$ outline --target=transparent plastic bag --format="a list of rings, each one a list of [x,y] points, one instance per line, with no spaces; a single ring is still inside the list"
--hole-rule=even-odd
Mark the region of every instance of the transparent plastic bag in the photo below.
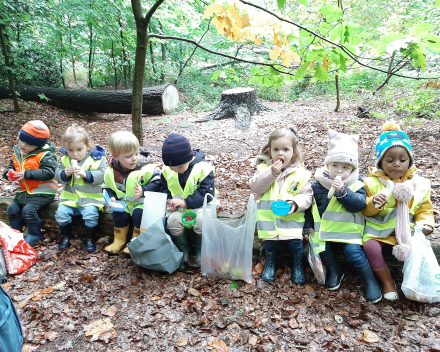
[[[423,226],[418,223],[415,227],[415,233],[411,240],[411,255],[405,260],[403,269],[404,277],[402,285],[402,290],[407,298],[416,301],[426,303],[434,303],[440,301],[440,268],[435,255],[428,240],[422,232]]]
[[[318,283],[324,285],[325,283],[326,271],[319,254],[314,238],[315,232],[309,233],[309,241],[307,257],[308,261]]]
[[[252,254],[257,212],[257,207],[252,194],[248,200],[246,215],[239,219],[227,221],[222,221],[217,218],[215,204],[207,204],[207,197],[205,197],[203,208],[202,239],[202,249],[201,270],[203,275],[211,274],[215,277],[237,280],[243,280],[249,283],[252,282]]]

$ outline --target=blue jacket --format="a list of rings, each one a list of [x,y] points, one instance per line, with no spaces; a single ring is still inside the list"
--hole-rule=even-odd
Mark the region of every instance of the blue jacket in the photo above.
[[[209,175],[205,177],[200,184],[200,187],[196,189],[194,193],[185,199],[186,204],[188,209],[196,209],[202,207],[204,202],[205,195],[209,193],[213,196],[215,196],[214,180],[215,179],[214,174],[212,171]],[[190,162],[188,169],[182,174],[178,174],[178,178],[180,186],[184,189],[189,176],[195,164],[200,162],[205,161],[205,155],[203,151],[199,150],[193,150],[194,160]],[[167,182],[162,173],[160,180],[160,193],[166,193],[168,199],[172,199],[171,193],[168,188]]]
[[[354,213],[362,211],[366,206],[366,190],[364,186],[357,191],[354,192],[344,186],[339,192],[335,192],[334,196],[340,204],[344,206],[349,212]],[[312,184],[315,202],[317,203],[318,210],[321,217],[327,208],[329,203],[331,199],[327,198],[328,194],[328,190],[317,181]],[[313,228],[314,223],[311,208],[308,208],[305,213],[305,222],[304,229]],[[342,198],[338,198],[339,195],[345,194]],[[362,181],[360,174],[358,180]]]

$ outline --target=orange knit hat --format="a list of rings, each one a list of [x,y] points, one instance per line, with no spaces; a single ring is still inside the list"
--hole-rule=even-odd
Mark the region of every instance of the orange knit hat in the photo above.
[[[48,127],[40,120],[33,120],[26,123],[21,129],[19,133],[19,139],[24,142],[30,145],[34,146],[43,147],[47,142],[50,136],[50,132]]]

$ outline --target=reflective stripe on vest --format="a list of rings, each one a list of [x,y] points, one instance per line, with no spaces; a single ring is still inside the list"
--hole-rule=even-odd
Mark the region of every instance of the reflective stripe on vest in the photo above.
[[[60,204],[75,208],[80,207],[95,206],[102,210],[105,204],[104,198],[103,198],[101,185],[92,185],[86,182],[82,177],[76,178],[72,174],[70,183],[65,185],[60,197]],[[98,160],[94,160],[90,155],[80,165],[81,169],[85,171],[92,171],[97,170],[102,162],[105,162],[105,158]],[[70,158],[66,155],[60,160],[65,167],[70,167],[71,165]]]
[[[208,163],[203,161],[203,162],[196,163],[193,167],[187,180],[183,190],[180,185],[178,177],[178,173],[171,170],[170,167],[166,166],[163,169],[162,176],[166,179],[168,188],[173,198],[180,198],[185,199],[190,195],[194,194],[195,190],[199,188],[202,181],[212,172],[215,174],[215,169],[212,165]],[[212,200],[208,202],[209,205],[212,201]],[[186,211],[190,210],[185,208],[185,212]]]
[[[312,173],[299,166],[297,169],[286,178],[280,190],[276,179],[271,186],[257,202],[257,226],[259,238],[272,238],[277,236],[302,237],[302,230],[304,226],[304,212],[299,212],[283,216],[275,215],[272,211],[271,204],[276,201],[281,200],[287,200],[298,194],[301,189],[305,186],[310,179]],[[270,166],[266,164],[259,164],[260,172]]]
[[[156,168],[155,164],[146,164],[139,170],[131,171],[128,176],[125,182],[125,193],[119,189],[118,189],[115,181],[113,168],[108,167],[104,175],[104,180],[105,184],[115,192],[118,200],[124,200],[127,204],[125,211],[131,215],[135,209],[139,208],[143,209],[143,203],[139,202],[137,198],[134,195],[134,191],[137,183],[142,186],[148,183],[152,176]]]
[[[339,203],[336,197],[333,196],[323,215],[320,223],[319,232],[319,239],[322,241],[327,241],[347,243],[358,244],[362,245],[362,236],[363,234],[365,221],[363,216],[360,212],[354,213],[349,212],[343,205]],[[348,187],[351,191],[355,192],[364,186],[363,182],[358,180],[352,186]]]
[[[31,194],[39,193],[42,194],[54,194],[57,192],[57,188],[58,182],[55,180],[46,181],[28,180],[22,179],[24,180],[19,181],[20,188],[21,188],[19,192],[27,192]],[[15,171],[19,172],[30,169],[39,169],[41,160],[48,152],[40,152],[40,153],[27,157],[19,162],[18,156],[14,152],[13,160]]]
[[[393,195],[388,198],[389,204],[385,204],[384,209],[377,214],[379,215],[372,217],[365,217],[366,223],[363,239],[363,242],[373,238],[386,238],[394,232],[396,224],[396,218],[397,214],[396,201]],[[418,208],[426,201],[430,198],[430,181],[415,174],[413,178],[415,186],[413,201],[409,214],[411,226],[412,234],[414,233],[414,215]],[[377,177],[369,177],[364,180],[372,194],[384,193],[386,186],[383,185]]]

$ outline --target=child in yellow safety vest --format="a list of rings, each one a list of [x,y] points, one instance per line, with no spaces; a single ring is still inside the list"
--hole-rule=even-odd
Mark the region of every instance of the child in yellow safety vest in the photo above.
[[[215,188],[214,184],[215,176],[215,169],[211,164],[205,161],[205,154],[200,150],[192,150],[189,142],[184,136],[176,134],[171,134],[165,140],[162,147],[162,158],[165,165],[162,172],[161,179],[160,191],[167,194],[168,199],[167,204],[167,211],[172,212],[167,218],[167,228],[176,246],[183,254],[182,260],[178,269],[180,271],[185,270],[188,263],[190,252],[188,237],[182,219],[182,212],[192,211],[196,213],[196,217],[194,226],[195,240],[195,262],[191,264],[196,267],[200,266],[201,258],[202,232],[202,212],[205,195],[209,195],[208,202],[213,202],[215,195]]]
[[[375,167],[369,167],[369,177],[364,180],[367,194],[367,206],[362,212],[366,219],[366,225],[363,239],[365,252],[377,278],[382,282],[384,298],[388,300],[398,300],[396,287],[382,254],[382,248],[389,245],[393,246],[393,255],[400,260],[404,260],[409,256],[411,249],[409,242],[415,222],[423,224],[423,234],[430,235],[434,229],[433,207],[430,198],[430,181],[418,175],[413,156],[412,149],[408,136],[393,122],[387,121],[383,126],[383,131],[376,145],[376,162]]]
[[[83,127],[76,125],[72,125],[66,130],[62,137],[62,147],[60,151],[63,155],[56,171],[55,177],[58,182],[64,185],[59,201],[59,205],[56,213],[55,218],[59,225],[62,236],[58,249],[63,251],[70,247],[70,241],[73,237],[72,221],[72,217],[80,215],[84,219],[86,227],[86,233],[85,250],[93,253],[96,249],[94,236],[99,217],[99,211],[103,209],[105,202],[102,194],[102,190],[101,186],[104,180],[104,174],[107,167],[105,155],[105,150],[99,146],[95,146],[88,132]]]
[[[303,239],[304,211],[312,204],[312,190],[310,184],[311,173],[302,166],[303,158],[296,132],[293,128],[281,128],[272,132],[266,145],[264,145],[256,161],[258,166],[257,173],[250,179],[249,184],[251,188],[259,197],[257,208],[257,222],[258,236],[264,240],[263,244],[265,251],[265,264],[262,279],[268,282],[274,282],[276,251],[278,244],[282,242],[287,245],[293,256],[292,265],[292,281],[296,284],[302,284],[306,281],[303,266]],[[290,204],[287,215],[276,215],[272,210],[272,203],[282,200]]]
[[[362,249],[362,236],[364,228],[364,219],[360,212],[366,207],[366,193],[364,185],[358,171],[358,135],[346,135],[329,129],[329,151],[324,161],[325,166],[316,170],[315,175],[316,180],[312,185],[314,196],[314,205],[306,213],[306,224],[304,232],[313,237],[313,244],[317,246],[321,258],[327,270],[325,284],[328,290],[335,290],[340,287],[344,274],[336,260],[333,253],[333,243],[338,242],[342,244],[344,252],[349,262],[353,264],[364,284],[366,300],[374,303],[381,300],[381,292],[366,256]]]
[[[34,120],[26,123],[20,130],[18,138],[18,143],[13,148],[13,155],[9,166],[3,173],[4,178],[11,181],[17,181],[20,187],[13,201],[7,208],[7,214],[10,225],[13,229],[23,232],[23,226],[26,222],[28,229],[28,235],[24,238],[31,246],[42,237],[41,229],[43,221],[39,216],[37,212],[40,208],[53,202],[57,191],[57,181],[53,179],[57,165],[57,159],[55,145],[49,142],[50,132],[47,126],[41,120]]]
[[[143,213],[144,191],[158,192],[160,183],[160,174],[156,169],[156,165],[152,163],[152,157],[150,152],[144,147],[140,147],[138,139],[133,133],[126,131],[119,131],[112,134],[109,139],[108,146],[112,157],[108,163],[108,167],[104,176],[104,183],[102,187],[107,193],[112,203],[115,205],[117,200],[122,200],[125,204],[125,211],[113,211],[112,214],[114,225],[114,242],[105,248],[105,251],[110,254],[116,254],[126,244],[130,223],[133,222],[133,238],[139,236]],[[128,248],[123,251],[126,256],[129,256]]]

